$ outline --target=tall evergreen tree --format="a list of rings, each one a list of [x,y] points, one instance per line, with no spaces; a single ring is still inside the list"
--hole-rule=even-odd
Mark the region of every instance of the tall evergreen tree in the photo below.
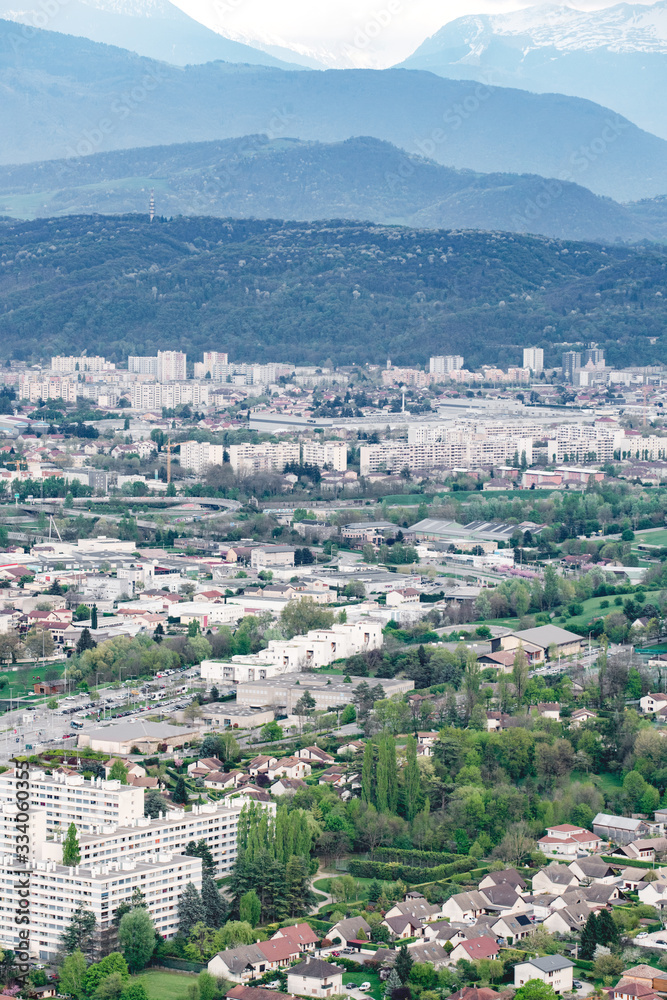
[[[315,896],[311,889],[309,868],[304,858],[292,856],[287,864],[285,873],[286,887],[286,900],[289,915],[293,917],[308,911],[315,901]]]
[[[95,631],[98,627],[98,612],[97,605],[93,604],[91,611],[91,628]]]
[[[227,913],[227,907],[214,879],[210,875],[205,873],[202,877],[202,884],[201,897],[205,912],[205,922],[208,927],[218,928],[224,923]]]
[[[598,943],[598,928],[597,919],[595,913],[591,913],[588,918],[581,933],[580,948],[580,957],[585,960],[589,961],[593,959],[596,946]]]
[[[183,775],[180,775],[177,780],[174,790],[172,794],[172,799],[175,803],[187,805],[189,801],[187,789]]]
[[[370,804],[373,802],[373,777],[374,753],[372,741],[368,740],[365,746],[363,758],[361,784],[362,782],[361,795],[362,800]]]
[[[375,781],[375,803],[376,807],[379,812],[387,812],[389,805],[389,772],[388,749],[386,740],[383,735],[379,742]]]
[[[196,923],[205,921],[206,914],[202,898],[193,883],[188,883],[180,897],[178,903],[179,931],[184,937],[188,937],[192,929]]]
[[[407,983],[414,961],[409,952],[406,944],[402,944],[395,961],[394,967],[399,978],[402,984]]]
[[[618,944],[619,940],[619,935],[618,928],[612,917],[611,913],[607,910],[603,909],[597,914],[597,943],[607,946],[612,946]]]

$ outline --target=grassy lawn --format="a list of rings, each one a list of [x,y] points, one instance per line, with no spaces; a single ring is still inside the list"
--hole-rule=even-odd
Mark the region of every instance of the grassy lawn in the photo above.
[[[343,987],[348,983],[354,983],[358,986],[365,982],[370,982],[372,989],[366,994],[377,1000],[382,1000],[383,994],[383,986],[377,974],[367,969],[360,972],[343,972]]]
[[[619,791],[622,786],[622,779],[620,776],[607,773],[602,773],[604,774],[594,776],[594,782],[607,797]]]
[[[150,969],[135,978],[138,982],[142,983],[150,1000],[179,1000],[187,995],[187,989],[196,982],[196,977],[191,974],[187,974],[175,971],[171,972],[154,969]]]
[[[635,533],[635,543],[644,543],[659,546],[667,546],[667,529],[663,529],[659,530]]]
[[[43,666],[41,661],[34,665],[26,664],[16,664],[17,671],[4,669],[0,674],[0,684],[4,678],[7,682],[0,690],[0,697],[9,696],[10,687],[13,697],[33,693],[33,687],[37,679],[43,680],[45,669],[52,668],[56,670],[61,677],[66,665],[61,661],[52,663],[47,660]]]

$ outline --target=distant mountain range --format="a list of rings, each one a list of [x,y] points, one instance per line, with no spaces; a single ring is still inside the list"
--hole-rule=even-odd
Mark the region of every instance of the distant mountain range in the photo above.
[[[252,134],[334,142],[361,135],[373,135],[411,153],[421,153],[446,166],[480,172],[526,173],[569,180],[621,202],[667,194],[667,143],[598,105],[575,98],[482,86],[473,82],[443,79],[430,73],[404,70],[289,71],[261,66],[239,66],[219,62],[181,68],[145,59],[127,51],[54,32],[37,30],[22,38],[15,23],[0,20],[0,110],[0,162],[13,163],[78,156],[115,149],[229,138]]]
[[[223,141],[144,148],[98,154],[71,161],[54,161],[0,168],[0,215],[27,218],[70,214],[146,212],[151,188],[155,191],[157,212],[162,216],[197,215],[243,218],[310,220],[338,218],[435,229],[476,229],[539,233],[557,238],[608,241],[667,240],[667,197],[623,206],[572,183],[557,184],[534,175],[486,174],[454,170],[417,156],[409,156],[390,144],[373,138],[357,138],[330,145],[291,139],[269,141],[261,135]]]
[[[293,60],[286,61],[246,44],[226,38],[191,18],[168,0],[127,0],[119,2],[112,0],[65,0],[37,8],[32,0],[0,0],[0,17],[22,26],[14,29],[18,40],[30,38],[30,28],[38,26],[57,32],[127,49],[142,56],[180,66],[222,60],[227,62],[295,69],[303,68]]]
[[[518,87],[539,93],[554,92],[586,98],[611,108],[645,129],[667,139],[667,107],[659,96],[667,87],[667,0],[651,4],[622,4],[593,11],[580,11],[564,5],[546,4],[508,13],[465,16],[450,22],[420,46],[401,66],[406,68],[428,70],[448,78],[476,80],[498,86]]]

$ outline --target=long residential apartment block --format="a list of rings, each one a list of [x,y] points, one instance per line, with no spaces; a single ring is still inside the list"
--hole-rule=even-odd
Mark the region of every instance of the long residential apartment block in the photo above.
[[[31,957],[44,961],[53,960],[61,949],[60,937],[71,921],[75,910],[80,906],[93,913],[96,921],[94,944],[97,957],[106,952],[114,945],[116,932],[113,922],[114,913],[122,903],[129,903],[136,887],[145,895],[145,903],[159,934],[165,937],[175,936],[178,928],[178,899],[189,882],[201,890],[202,872],[202,859],[160,851],[145,855],[141,860],[123,859],[100,865],[82,865],[68,867],[52,862],[36,862],[30,874],[29,945]],[[11,855],[4,855],[1,860],[0,938],[5,946],[18,946],[20,928],[15,922],[20,900],[19,892],[24,878]]]
[[[218,802],[192,806],[192,811],[176,810],[163,813],[155,820],[142,815],[127,825],[100,825],[93,830],[79,837],[82,864],[106,864],[119,859],[139,860],[148,854],[163,851],[183,853],[191,841],[205,840],[217,865],[218,877],[228,874],[236,859],[236,838],[241,805]],[[64,832],[44,841],[37,854],[40,859],[59,863],[62,859],[62,846]]]
[[[362,445],[359,450],[360,456],[360,476],[382,471],[398,473],[405,468],[418,471],[428,471],[439,468],[443,469],[474,466],[489,466],[510,461],[516,457],[531,465],[533,461],[533,440],[529,437],[488,437],[477,436],[469,432],[455,440],[443,440],[419,444],[410,444],[406,442],[390,442],[382,444]]]
[[[58,772],[49,776],[43,770],[31,770],[30,787],[30,809],[44,809],[47,831],[57,828],[65,830],[73,821],[79,832],[91,832],[100,825],[128,825],[144,815],[144,797],[143,788],[122,784],[118,781],[95,778],[88,780],[79,775],[68,775]],[[14,803],[16,799],[16,778],[14,770],[10,769],[0,776],[0,803]]]

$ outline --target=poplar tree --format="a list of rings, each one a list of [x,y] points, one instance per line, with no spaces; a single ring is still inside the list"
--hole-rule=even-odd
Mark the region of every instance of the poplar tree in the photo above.
[[[404,771],[404,800],[405,816],[407,820],[412,821],[421,808],[421,801],[420,772],[417,757],[417,742],[411,735],[406,742],[406,765]]]
[[[361,796],[363,801],[370,804],[373,800],[373,796],[372,792],[373,786],[373,766],[374,762],[372,741],[368,740],[365,746],[363,758],[361,784],[362,782]]]
[[[75,824],[73,822],[69,825],[67,834],[63,844],[63,849],[62,864],[65,866],[73,867],[79,864],[81,860],[81,853]]]

